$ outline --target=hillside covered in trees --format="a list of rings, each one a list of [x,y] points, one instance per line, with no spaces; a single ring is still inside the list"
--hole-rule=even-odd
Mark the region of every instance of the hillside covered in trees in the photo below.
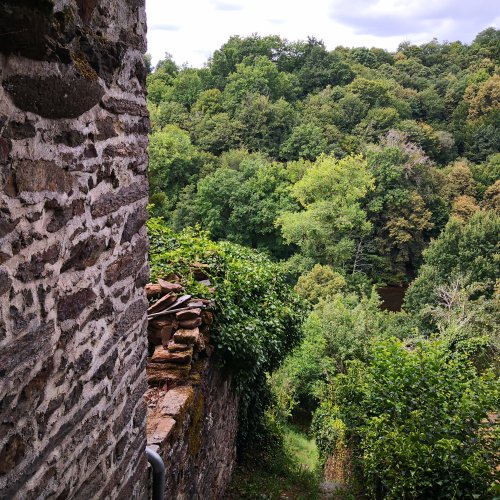
[[[404,41],[394,53],[381,49],[338,47],[330,52],[319,39],[291,42],[276,36],[231,37],[202,68],[178,67],[168,55],[146,77],[152,130],[149,148],[152,215],[200,248],[210,239],[246,246],[266,254],[266,280],[277,274],[283,286],[292,285],[305,306],[301,345],[295,339],[285,343],[290,354],[269,379],[275,396],[261,399],[261,415],[275,431],[300,409],[313,416],[312,426],[323,466],[341,472],[353,492],[379,498],[493,498],[499,491],[498,451],[500,435],[494,421],[499,410],[498,380],[500,273],[500,31],[492,28],[479,33],[471,45],[434,41],[418,46]],[[383,311],[375,288],[385,284],[409,285],[402,312]],[[261,336],[275,328],[270,320],[259,325]],[[251,272],[242,289],[251,290]],[[196,241],[195,225],[204,231]]]

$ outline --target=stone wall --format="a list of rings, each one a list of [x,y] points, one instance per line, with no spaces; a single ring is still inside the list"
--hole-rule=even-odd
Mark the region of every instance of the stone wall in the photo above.
[[[146,302],[143,287],[147,282],[145,207],[147,198],[146,155],[148,121],[144,95],[145,70],[142,55],[145,49],[145,14],[142,0],[3,0],[0,4],[0,458],[0,498],[137,498],[145,496],[146,444],[145,421]]]
[[[148,336],[151,355],[148,359],[147,368],[149,388],[146,394],[148,408],[147,423],[148,444],[162,456],[166,467],[165,498],[184,500],[214,500],[222,498],[230,479],[236,458],[236,442],[238,407],[238,399],[228,379],[218,369],[213,356],[213,348],[210,344],[210,331],[214,318],[211,308],[213,304],[207,300],[193,298],[185,293],[176,275],[169,275],[170,282],[160,279],[158,284],[151,284],[146,288],[153,303],[148,310],[149,316]],[[200,282],[210,286],[210,282],[198,264],[191,272]]]

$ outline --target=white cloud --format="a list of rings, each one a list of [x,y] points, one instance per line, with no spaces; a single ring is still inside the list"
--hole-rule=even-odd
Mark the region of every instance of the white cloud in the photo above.
[[[163,0],[146,0],[148,20],[148,51],[152,54],[154,63],[163,57],[165,52],[171,53],[178,64],[186,62],[192,66],[201,67],[210,55],[233,35],[247,36],[256,33],[262,35],[277,34],[289,40],[298,40],[313,36],[324,41],[328,48],[332,49],[339,45],[350,46],[374,46],[395,50],[400,41],[407,40],[417,43],[423,43],[436,37],[440,40],[459,40],[469,43],[478,32],[489,26],[499,26],[500,14],[500,3],[496,0],[434,0],[428,2],[421,0],[309,0],[305,3],[288,0],[183,0],[179,2],[167,2]]]

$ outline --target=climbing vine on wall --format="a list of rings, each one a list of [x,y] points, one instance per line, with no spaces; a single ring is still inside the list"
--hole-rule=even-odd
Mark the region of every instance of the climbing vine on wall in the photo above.
[[[267,384],[265,374],[276,369],[284,358],[300,340],[300,329],[305,306],[286,281],[278,266],[269,260],[266,255],[232,243],[211,241],[205,231],[189,228],[176,234],[162,222],[162,218],[151,218],[148,223],[150,242],[150,262],[152,279],[157,279],[174,273],[182,277],[188,293],[205,298],[214,299],[216,321],[211,332],[219,363],[223,369],[230,373],[240,397],[240,443],[244,444],[259,428],[268,398]],[[196,280],[196,275],[201,268],[207,276],[211,284],[207,287]]]

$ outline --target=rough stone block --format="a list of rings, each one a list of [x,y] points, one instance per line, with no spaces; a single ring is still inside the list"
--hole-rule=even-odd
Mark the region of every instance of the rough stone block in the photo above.
[[[180,387],[176,387],[168,391],[157,403],[156,407],[159,413],[163,416],[171,416],[175,418],[186,411],[187,407],[192,403],[194,395],[194,389],[190,386],[182,386]]]
[[[193,345],[200,342],[200,332],[198,328],[190,329],[189,330],[181,329],[174,333],[174,337],[173,338],[176,343]]]
[[[199,318],[201,314],[201,309],[197,308],[193,308],[195,309],[184,310],[186,311],[180,311],[176,313],[176,319],[181,322],[183,322],[187,320],[191,320]],[[195,325],[198,326],[200,325]]]
[[[34,161],[28,160],[22,160],[14,163],[16,185],[19,192],[41,192],[46,191],[62,193],[69,192],[73,186],[73,179],[71,175],[60,168],[54,162],[43,160],[38,160]]]
[[[154,352],[151,358],[151,363],[167,363],[180,364],[182,365],[191,363],[192,357],[192,349],[189,349],[182,351],[173,352],[165,348],[161,345],[156,347]]]
[[[155,445],[165,446],[169,438],[173,433],[176,423],[175,419],[168,416],[163,416],[165,417],[148,418],[147,425],[147,445]]]

